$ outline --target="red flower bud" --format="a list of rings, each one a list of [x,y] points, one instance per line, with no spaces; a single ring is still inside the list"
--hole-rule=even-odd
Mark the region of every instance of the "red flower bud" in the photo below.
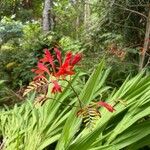
[[[106,108],[107,110],[111,112],[115,111],[114,107],[107,103],[102,101],[101,101],[97,102],[98,107],[99,106],[102,106]]]
[[[71,66],[72,64],[73,66],[79,62],[81,60],[82,56],[82,55],[78,53],[79,54],[76,54],[73,58],[71,62]]]

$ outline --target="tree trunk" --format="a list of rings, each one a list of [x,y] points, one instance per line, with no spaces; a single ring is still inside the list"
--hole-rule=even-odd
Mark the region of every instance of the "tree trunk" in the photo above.
[[[143,69],[145,60],[146,53],[148,49],[149,45],[150,31],[150,6],[149,8],[149,12],[147,20],[146,29],[144,42],[143,49],[141,53],[141,55],[139,67],[139,71],[141,71]]]
[[[43,31],[46,33],[50,31],[50,29],[51,31],[53,27],[53,23],[52,10],[52,4],[53,4],[52,0],[45,0],[44,4],[43,15]]]

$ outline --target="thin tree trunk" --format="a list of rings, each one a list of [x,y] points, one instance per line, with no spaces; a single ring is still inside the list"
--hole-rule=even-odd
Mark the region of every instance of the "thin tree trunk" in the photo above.
[[[146,29],[144,42],[143,49],[141,55],[139,67],[139,71],[141,71],[143,69],[145,60],[146,53],[148,49],[149,45],[150,31],[150,6],[149,8],[149,12],[147,20]]]
[[[44,4],[43,15],[43,30],[46,34],[48,32],[52,29],[53,23],[53,18],[51,13],[52,9],[52,0],[45,0]]]

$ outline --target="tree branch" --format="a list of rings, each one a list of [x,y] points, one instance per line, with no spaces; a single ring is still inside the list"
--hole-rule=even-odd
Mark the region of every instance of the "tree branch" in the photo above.
[[[145,4],[141,5],[140,4],[138,5],[126,5],[129,7],[149,7],[149,5],[147,4],[143,5]]]
[[[142,16],[147,19],[147,16],[137,11],[129,9],[119,4],[115,3],[113,4],[116,6],[118,6],[118,8],[124,10],[129,11],[133,13],[135,13],[141,16]]]

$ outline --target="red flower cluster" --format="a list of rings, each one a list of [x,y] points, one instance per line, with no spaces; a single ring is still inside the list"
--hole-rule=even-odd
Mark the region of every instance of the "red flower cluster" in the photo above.
[[[45,49],[44,57],[38,61],[37,69],[32,69],[32,71],[36,74],[36,78],[35,76],[34,80],[43,79],[47,80],[45,76],[47,73],[50,76],[52,76],[57,79],[62,78],[63,80],[66,76],[75,74],[74,70],[74,66],[80,61],[82,57],[80,53],[73,55],[72,52],[67,52],[65,58],[63,62],[61,52],[58,48],[54,48],[55,55],[52,55],[48,49]],[[54,93],[63,91],[61,89],[61,87],[58,83],[58,80],[53,80],[55,81],[51,81],[54,85],[51,92]],[[53,58],[57,57],[56,58],[56,59]]]
[[[97,102],[98,107],[99,106],[102,106],[106,108],[107,110],[111,112],[115,111],[114,107],[107,103],[102,101],[101,101]]]

